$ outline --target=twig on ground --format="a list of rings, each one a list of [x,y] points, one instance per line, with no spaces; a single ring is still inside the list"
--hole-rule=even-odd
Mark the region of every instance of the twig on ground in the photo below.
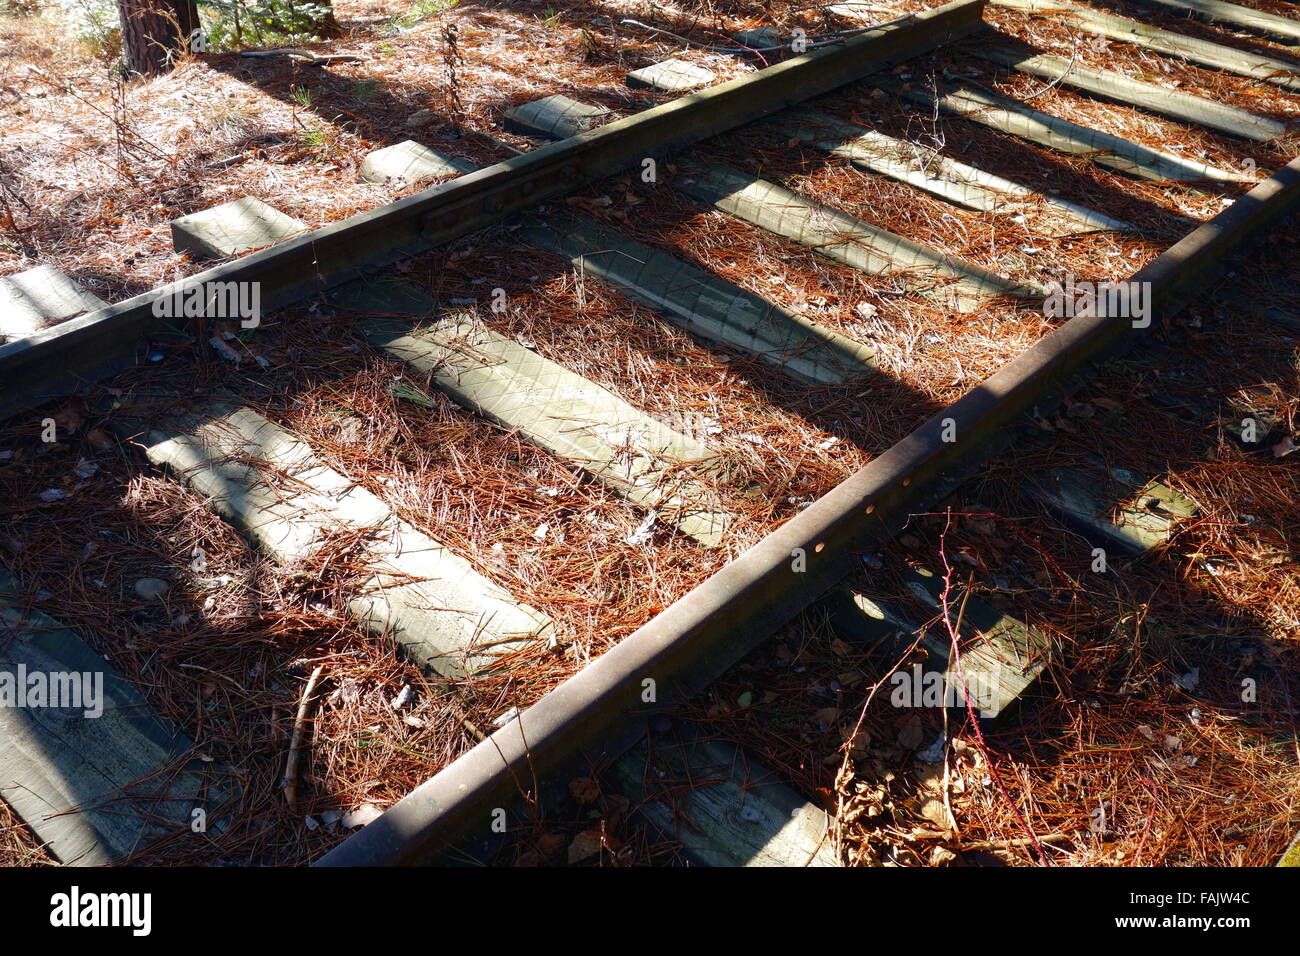
[[[282,784],[287,804],[291,807],[295,806],[297,797],[297,783],[299,766],[304,740],[308,735],[308,711],[323,670],[323,665],[318,665],[313,671],[304,690],[295,719],[294,729]]]

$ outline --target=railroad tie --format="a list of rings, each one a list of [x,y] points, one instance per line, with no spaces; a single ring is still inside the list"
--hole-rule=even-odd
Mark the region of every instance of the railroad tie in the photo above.
[[[137,436],[151,462],[167,468],[207,501],[210,508],[237,528],[275,560],[284,564],[320,548],[323,536],[337,530],[365,533],[371,575],[349,600],[349,613],[368,631],[392,638],[415,663],[454,678],[482,671],[509,655],[550,637],[551,621],[484,578],[465,560],[400,519],[380,499],[322,463],[305,443],[248,408],[215,401],[194,414],[173,417],[143,427],[123,416],[113,424],[120,433]]]
[[[712,71],[680,59],[672,58],[628,73],[625,78],[625,83],[632,88],[651,89],[662,92],[683,92],[715,82],[716,76]]]
[[[1281,856],[1277,864],[1278,867],[1300,867],[1300,832],[1297,833]]]
[[[418,370],[431,373],[435,383],[463,405],[519,432],[544,449],[573,461],[635,500],[663,508],[662,459],[708,464],[709,449],[661,426],[606,391],[463,316],[448,315],[442,321],[416,329],[407,321],[379,320],[362,323],[366,339]],[[826,840],[827,822],[824,812],[803,800],[760,767],[732,750],[720,761],[718,744],[655,744],[656,762],[672,754],[672,766],[696,787],[677,794],[678,817],[645,788],[645,774],[651,762],[644,744],[618,759],[611,770],[652,825],[682,840],[685,852],[699,863],[715,865],[836,865]],[[358,311],[379,304],[405,303],[402,309],[418,309],[420,296],[412,289],[398,289],[381,282],[357,282],[338,291],[336,303]],[[676,521],[680,529],[707,544],[715,543],[725,527],[726,515],[693,507]],[[638,447],[653,449],[653,454],[639,454],[630,469],[616,460],[615,448],[633,433]],[[679,510],[684,482],[679,482],[674,506]],[[603,424],[590,428],[573,425],[595,420]],[[681,818],[689,820],[689,834],[680,831]],[[754,779],[769,781],[755,788]]]
[[[705,270],[652,247],[632,240],[594,220],[558,213],[543,220],[530,216],[517,234],[521,240],[569,260],[584,275],[601,279],[695,335],[753,356],[791,376],[811,384],[838,384],[872,373],[874,352],[866,346],[776,305]]]
[[[1245,389],[1216,401],[1203,401],[1200,396],[1189,396],[1181,391],[1173,394],[1162,391],[1153,392],[1148,398],[1164,415],[1182,427],[1203,427],[1204,422],[1217,422],[1218,427],[1238,441],[1243,449],[1249,451],[1265,451],[1290,434],[1284,417],[1266,408],[1262,403],[1267,401],[1268,394],[1265,390],[1257,395],[1250,390]]]
[[[1084,156],[1100,165],[1141,178],[1160,181],[1196,182],[1202,180],[1225,182],[1252,181],[1254,176],[1224,170],[1147,147],[1126,139],[1082,126],[1032,109],[1014,100],[968,87],[949,87],[942,84],[934,91],[881,78],[874,81],[876,87],[930,109],[937,103],[945,110],[991,128],[1070,155]]]
[[[522,135],[544,138],[565,139],[593,129],[611,117],[609,110],[583,103],[563,95],[557,94],[509,108],[504,115],[504,125],[507,130]]]
[[[62,864],[84,866],[119,863],[168,835],[215,832],[221,825],[216,816],[226,801],[227,781],[214,781],[213,767],[189,757],[192,744],[177,728],[161,718],[104,658],[91,649],[77,634],[28,604],[20,584],[0,565],[0,794],[37,838]],[[32,696],[42,686],[46,689],[40,703]]]
[[[662,513],[666,520],[707,547],[720,544],[731,521],[705,482],[718,473],[718,456],[702,443],[676,432],[623,401],[614,394],[484,326],[471,314],[447,313],[423,326],[392,319],[364,321],[361,328],[368,341],[416,370],[430,375],[433,384],[471,411],[523,436],[526,440],[580,468],[635,503]]]
[[[1092,69],[1053,55],[1037,55],[999,44],[975,46],[972,52],[985,60],[1130,106],[1134,106],[1183,122],[1257,142],[1268,142],[1284,136],[1289,131],[1286,124],[1231,105],[1136,80],[1114,71]]]
[[[1263,309],[1259,308],[1259,295],[1253,296],[1248,292],[1237,287],[1225,286],[1215,290],[1214,297],[1217,304],[1228,310],[1253,310],[1262,318],[1274,325],[1293,333],[1300,332],[1300,310],[1290,303],[1300,301],[1300,285],[1280,280],[1276,286],[1274,295],[1267,300],[1276,304]]]
[[[960,627],[961,645],[960,661],[953,659],[951,637],[945,630],[925,628],[879,598],[879,587],[868,578],[849,578],[823,600],[835,625],[866,646],[880,647],[880,653],[892,661],[914,644],[916,634],[922,634],[920,645],[928,652],[922,668],[924,675],[943,675],[936,685],[942,689],[942,702],[947,706],[966,707],[965,693],[983,719],[996,719],[1029,689],[1045,668],[1051,653],[1051,640],[1040,631],[978,599],[965,597],[964,587],[956,584],[948,602],[951,609],[961,608]],[[907,589],[931,612],[941,611],[942,579],[923,569],[910,569],[902,576]],[[907,705],[921,707],[933,704],[921,696],[922,688],[912,687],[913,697]],[[905,666],[898,671],[908,676]]]
[[[790,41],[773,27],[766,26],[758,28],[739,32],[732,35],[736,41],[749,48],[759,50],[769,49],[777,47],[788,47]]]
[[[992,0],[993,5],[1019,10],[1035,15],[1056,19],[1080,30],[1124,42],[1146,50],[1216,69],[1264,81],[1294,91],[1300,90],[1300,63],[1283,60],[1166,30],[1137,21],[1085,7],[1053,0]]]
[[[211,507],[246,533],[261,548],[280,561],[311,552],[319,531],[345,527],[370,529],[376,552],[374,586],[387,581],[382,593],[362,593],[349,604],[354,615],[374,631],[390,634],[418,664],[449,676],[474,676],[498,663],[498,657],[550,632],[550,625],[536,612],[516,604],[443,548],[394,518],[377,499],[317,462],[308,447],[248,408],[212,406],[206,410],[212,419],[196,426],[192,421],[164,430],[151,429],[144,443],[151,461],[169,468],[208,500]],[[823,813],[777,785],[750,793],[735,782],[721,787],[707,786],[686,798],[687,806],[717,808],[715,815],[694,817],[705,845],[732,856],[747,852],[750,865],[778,865],[806,852],[817,864],[833,863],[808,840],[811,833],[825,833]],[[687,771],[700,781],[717,768],[708,749],[691,753]],[[634,754],[622,757],[616,767],[623,778],[646,764]],[[432,352],[418,344],[417,366],[431,360]],[[474,343],[490,349],[501,344],[501,340]]]
[[[967,263],[880,227],[874,226],[829,206],[805,198],[780,186],[724,165],[686,166],[674,181],[675,187],[685,194],[782,237],[812,248],[815,252],[868,274],[901,280],[908,289],[951,310],[976,311],[997,296],[1040,297],[1045,293],[1032,282],[1016,283],[973,264]]]
[[[827,11],[847,19],[858,21],[876,22],[879,14],[880,8],[875,5],[848,0],[845,2],[832,4],[826,8]]]
[[[173,246],[178,253],[187,253],[194,259],[215,259],[232,257],[289,239],[307,230],[306,225],[253,197],[245,197],[175,219],[171,223]]]
[[[0,279],[0,344],[6,341],[25,337],[45,327],[108,305],[54,266],[46,264]]]
[[[1166,11],[1207,21],[1241,28],[1259,35],[1279,37],[1293,44],[1300,40],[1300,21],[1220,0],[1137,0],[1137,2],[1162,8]]]
[[[614,763],[609,774],[641,815],[656,831],[679,842],[684,853],[697,865],[719,867],[830,867],[841,865],[834,851],[829,818],[823,810],[804,800],[771,770],[757,762],[738,747],[681,729],[669,736],[653,734]]]
[[[473,167],[468,164],[456,162],[414,141],[408,140],[369,153],[362,162],[358,175],[358,182],[396,186],[462,174]]]
[[[861,170],[892,178],[965,208],[1012,217],[1034,233],[1056,237],[1103,231],[1137,232],[1132,225],[1067,201],[1050,198],[1020,184],[950,158],[934,149],[841,121],[833,116],[810,109],[795,109],[783,114],[776,124],[783,133],[811,144],[815,149],[848,162]]]
[[[1131,553],[1144,553],[1167,543],[1177,523],[1195,516],[1197,509],[1191,501],[1157,480],[1143,481],[1126,469],[1109,467],[1099,460],[1090,460],[1080,465],[1050,469],[1045,473],[1032,475],[1023,480],[1022,487],[1045,506],[1095,539],[1112,543]]]

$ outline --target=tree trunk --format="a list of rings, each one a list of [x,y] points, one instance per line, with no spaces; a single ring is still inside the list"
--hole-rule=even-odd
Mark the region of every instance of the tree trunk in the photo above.
[[[196,0],[118,0],[123,49],[127,67],[132,72],[145,75],[152,75],[170,70],[173,66],[175,56],[188,41],[191,32],[200,26]]]
[[[321,5],[326,7],[325,13],[318,19],[313,22],[313,31],[319,38],[335,38],[342,35],[342,29],[335,16],[330,0],[326,0]]]

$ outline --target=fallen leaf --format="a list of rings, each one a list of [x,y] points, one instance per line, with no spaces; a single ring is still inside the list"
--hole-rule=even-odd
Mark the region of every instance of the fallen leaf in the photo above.
[[[579,777],[569,781],[569,791],[573,798],[582,804],[593,804],[600,795],[600,789],[596,780],[590,777]]]
[[[898,736],[898,744],[906,749],[913,750],[920,746],[924,739],[924,734],[920,718],[914,715],[907,720]]]
[[[111,449],[116,445],[110,433],[101,428],[94,428],[87,432],[86,437],[87,442],[97,451],[106,451]]]
[[[943,801],[929,797],[920,805],[920,812],[922,817],[945,830],[949,830],[949,822],[948,813]]]
[[[931,849],[929,862],[931,866],[949,866],[957,860],[957,855],[946,847],[936,846]]]
[[[841,712],[839,708],[835,707],[826,707],[815,712],[813,716],[814,721],[821,725],[823,724],[828,726],[833,725],[838,721]]]
[[[87,406],[85,400],[79,397],[73,397],[62,407],[51,416],[60,434],[72,433],[78,431],[84,423],[87,413]]]
[[[539,837],[536,845],[536,849],[543,859],[549,860],[558,857],[565,847],[567,840],[565,834],[557,832],[548,832]]]
[[[569,845],[567,858],[569,865],[584,861],[598,854],[602,848],[603,842],[601,835],[598,830],[587,830],[578,834]]]

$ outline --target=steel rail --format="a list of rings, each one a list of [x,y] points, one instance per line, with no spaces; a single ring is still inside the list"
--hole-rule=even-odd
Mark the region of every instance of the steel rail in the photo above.
[[[318,860],[318,866],[364,866],[424,863],[444,854],[480,853],[493,842],[495,812],[524,801],[536,805],[561,771],[604,764],[644,735],[647,719],[709,683],[850,571],[853,555],[889,534],[955,476],[1003,446],[1026,413],[1056,401],[1090,365],[1126,349],[1143,333],[1130,320],[1087,311],[1074,317],[768,536],[393,806],[384,815]],[[1211,278],[1227,252],[1291,213],[1300,202],[1300,161],[1298,157],[1128,279],[1148,284],[1155,314],[1170,315]],[[792,553],[806,554],[807,571],[796,572]],[[653,685],[655,702],[642,699]]]
[[[137,363],[146,337],[164,332],[168,319],[154,315],[154,303],[191,284],[211,282],[259,282],[263,310],[281,308],[395,260],[453,240],[601,178],[781,110],[911,58],[979,28],[986,0],[954,0],[941,6],[880,25],[856,36],[510,159],[213,268],[0,347],[0,419],[80,388],[86,382],[114,374]]]

